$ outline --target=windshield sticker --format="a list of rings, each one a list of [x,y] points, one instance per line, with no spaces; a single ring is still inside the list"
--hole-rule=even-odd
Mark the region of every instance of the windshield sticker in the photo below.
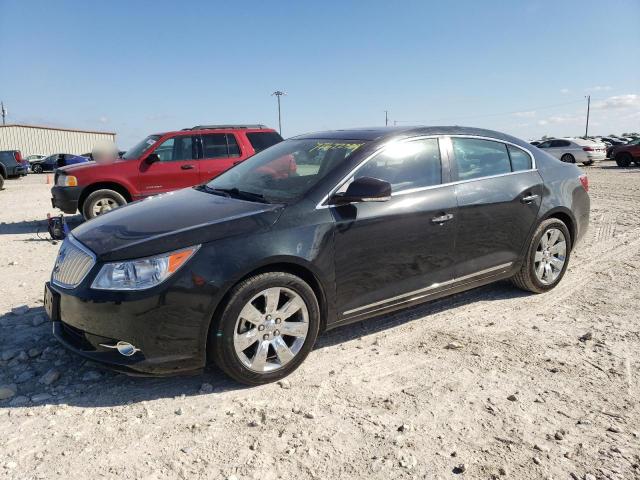
[[[356,149],[362,145],[362,143],[318,143],[309,151],[311,152],[322,151],[326,151],[336,149],[343,149],[347,150],[351,152]]]

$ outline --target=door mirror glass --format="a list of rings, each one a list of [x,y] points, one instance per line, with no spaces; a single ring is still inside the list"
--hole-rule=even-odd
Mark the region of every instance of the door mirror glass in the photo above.
[[[149,164],[152,164],[161,160],[158,154],[154,152],[150,154],[146,157],[145,162]]]
[[[388,201],[391,197],[391,187],[390,183],[376,178],[368,177],[361,177],[351,182],[344,193],[336,193],[331,199],[330,203],[336,205],[357,202]]]

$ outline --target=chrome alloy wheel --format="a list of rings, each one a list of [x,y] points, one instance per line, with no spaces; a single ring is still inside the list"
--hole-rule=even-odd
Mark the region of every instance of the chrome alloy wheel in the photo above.
[[[93,209],[94,216],[100,215],[118,207],[118,203],[113,199],[109,198],[101,198],[94,204]]]
[[[556,228],[551,228],[544,232],[540,240],[535,253],[534,262],[534,267],[536,276],[540,282],[546,285],[553,284],[559,276],[563,268],[566,261],[566,249],[567,247],[565,235],[562,231]]]
[[[309,326],[309,314],[307,306],[302,297],[292,290],[284,287],[273,287],[264,290],[256,295],[244,306],[239,315],[234,330],[234,346],[236,354],[245,367],[255,372],[262,373],[277,370],[291,361],[300,351],[306,339]]]

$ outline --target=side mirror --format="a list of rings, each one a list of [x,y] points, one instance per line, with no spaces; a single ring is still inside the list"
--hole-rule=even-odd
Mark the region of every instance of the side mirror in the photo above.
[[[151,153],[146,157],[145,162],[148,164],[152,164],[160,161],[160,158],[158,154],[156,153]]]
[[[390,183],[376,178],[368,177],[361,177],[352,182],[344,193],[336,193],[331,199],[330,203],[336,205],[359,202],[388,201],[391,197],[391,187]]]

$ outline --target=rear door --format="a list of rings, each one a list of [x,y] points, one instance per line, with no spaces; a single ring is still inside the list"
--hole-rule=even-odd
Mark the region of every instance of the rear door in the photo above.
[[[138,188],[142,196],[147,196],[174,190],[198,184],[199,180],[199,163],[196,145],[196,137],[189,135],[179,135],[165,140],[148,153],[156,153],[161,160],[150,164],[144,160],[140,161],[139,174],[137,178]]]
[[[496,140],[473,137],[450,137],[453,156],[452,167],[458,211],[458,232],[455,250],[457,280],[474,276],[490,275],[510,268],[520,260],[534,226],[540,206],[543,187],[542,178],[534,167],[533,158],[529,153],[519,147]]]
[[[569,152],[571,143],[566,140],[557,139],[555,140],[551,140],[549,146],[546,150],[548,153],[559,159],[563,156],[562,155]]]
[[[243,153],[234,133],[207,133],[200,136],[202,155],[200,162],[200,182],[206,182],[219,175],[240,161]]]
[[[434,292],[440,284],[452,280],[454,276],[453,250],[456,236],[456,203],[453,185],[447,185],[448,169],[442,167],[438,138],[423,138],[392,145],[373,157],[354,174],[353,178],[372,177],[388,181],[392,187],[392,199],[382,202],[364,202],[330,207],[336,221],[334,258],[335,262],[337,302],[341,319],[354,319],[383,309],[389,306],[407,303],[417,295],[424,296]],[[345,190],[348,182],[339,191]]]

